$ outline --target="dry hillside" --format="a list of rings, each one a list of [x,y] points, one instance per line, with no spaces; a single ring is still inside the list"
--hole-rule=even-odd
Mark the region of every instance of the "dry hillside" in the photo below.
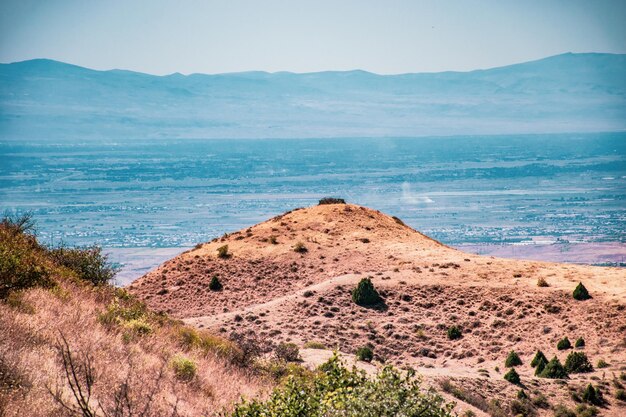
[[[168,261],[128,286],[128,290],[157,311],[163,311],[192,325],[228,335],[247,334],[264,342],[268,351],[281,342],[293,342],[302,347],[311,341],[349,354],[366,345],[373,347],[376,361],[414,367],[430,383],[461,400],[459,410],[470,409],[479,415],[496,412],[489,404],[496,400],[504,407],[514,399],[521,388],[530,395],[537,415],[551,415],[559,403],[574,409],[584,387],[591,383],[603,392],[606,403],[600,408],[602,415],[615,416],[626,415],[626,404],[614,396],[626,382],[618,378],[626,369],[626,270],[621,269],[502,259],[467,254],[438,243],[403,224],[400,220],[357,205],[332,204],[291,211],[249,228],[200,245]],[[538,378],[529,364],[538,348],[550,359],[556,355],[563,364],[571,351],[585,352],[594,366],[593,372],[572,374],[565,380]],[[372,307],[357,306],[351,299],[351,290],[364,278],[369,276],[385,302]],[[512,349],[518,353],[524,364],[515,368],[521,376],[521,386],[504,381],[505,359]],[[584,337],[585,347],[557,351],[557,342],[566,336],[573,342]],[[581,281],[593,297],[587,301],[576,301],[571,293]],[[328,353],[321,350],[318,355],[307,349],[302,354],[311,363]],[[451,340],[447,331],[454,325],[462,331],[462,338]],[[208,285],[214,276],[224,285],[220,291],[212,291]],[[218,257],[218,248],[228,246],[227,256]],[[603,360],[608,366],[598,368],[598,360]],[[544,279],[548,286],[537,286]]]

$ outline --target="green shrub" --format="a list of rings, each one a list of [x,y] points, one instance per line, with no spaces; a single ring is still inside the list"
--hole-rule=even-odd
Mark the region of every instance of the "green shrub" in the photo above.
[[[181,355],[177,355],[171,360],[170,364],[177,378],[182,381],[189,381],[193,380],[196,375],[197,371],[197,365],[191,360]]]
[[[585,287],[580,281],[579,283],[576,287],[573,292],[573,298],[580,301],[583,301],[591,298],[591,297],[588,291]]]
[[[293,248],[294,252],[299,253],[306,253],[308,250],[305,245],[301,242],[297,242],[294,246]]]
[[[541,277],[537,279],[537,286],[540,287],[549,287],[549,285],[545,278]]]
[[[571,349],[572,347],[570,340],[566,337],[565,337],[557,342],[557,349],[560,350],[564,350]]]
[[[216,275],[214,275],[211,280],[209,284],[209,289],[212,291],[221,291],[223,288],[223,286]]]
[[[217,256],[220,258],[225,259],[230,257],[232,255],[228,252],[229,250],[229,246],[227,245],[223,245],[217,249]]]
[[[531,399],[531,403],[536,407],[540,408],[547,409],[551,406],[546,396],[542,394],[539,394],[537,395]]]
[[[318,205],[335,204],[346,204],[345,200],[341,198],[325,197],[321,199],[320,198]]]
[[[148,322],[147,323],[143,317],[139,319],[132,319],[124,323],[123,326],[130,330],[134,334],[141,336],[147,335],[153,332],[152,326]]]
[[[314,341],[309,341],[305,343],[303,347],[307,349],[326,349],[326,347],[323,343]]]
[[[599,389],[594,388],[592,384],[588,384],[583,393],[582,397],[583,401],[593,405],[602,405],[603,401],[602,395]]]
[[[299,360],[299,349],[297,345],[293,343],[280,343],[275,350],[275,354],[278,360],[282,360],[286,362],[294,362]]]
[[[541,356],[536,363],[534,376],[540,376],[541,374],[545,368],[548,362],[547,358],[545,356]]]
[[[519,374],[516,372],[514,368],[512,368],[504,375],[504,379],[511,383],[516,384],[520,384],[521,380]]]
[[[462,333],[459,327],[455,325],[448,327],[447,334],[447,336],[450,340],[454,340],[458,339],[462,337]]]
[[[577,417],[594,417],[598,415],[599,414],[599,410],[594,406],[588,406],[584,404],[579,404],[576,408],[576,413]]]
[[[530,364],[533,368],[537,367],[538,364],[541,358],[546,363],[548,362],[547,358],[541,350],[538,350],[535,355]]]
[[[234,342],[212,334],[206,331],[197,329],[187,326],[178,326],[175,330],[175,338],[183,349],[188,350],[198,350],[204,355],[212,354],[227,359],[233,363],[237,363],[241,362],[243,355],[242,350]]]
[[[597,368],[602,369],[602,368],[606,368],[610,366],[604,359],[599,359],[597,362]]]
[[[528,399],[528,395],[526,393],[523,389],[520,389],[517,393],[517,399],[524,400]]]
[[[621,401],[626,402],[626,391],[623,389],[617,389],[615,392],[615,397],[616,399]]]
[[[585,346],[585,342],[584,338],[580,337],[575,341],[574,347],[575,346],[577,348],[581,348]]]
[[[567,357],[564,366],[568,373],[584,373],[593,371],[593,366],[589,361],[586,354],[583,352],[571,352]]]
[[[109,263],[107,255],[103,255],[100,247],[96,246],[81,248],[70,248],[62,246],[50,249],[49,252],[52,258],[57,265],[67,268],[74,272],[81,279],[90,282],[95,285],[102,285],[111,283],[116,274],[118,269]]]
[[[431,390],[423,389],[413,371],[401,372],[389,366],[384,368],[374,377],[368,377],[363,371],[346,369],[336,355],[320,367],[320,371],[308,379],[289,377],[285,383],[274,390],[269,398],[264,401],[259,400],[243,401],[235,406],[233,417],[320,417],[327,416],[364,417],[420,416],[425,417],[451,417],[453,405],[445,402],[443,398]]]
[[[368,346],[364,346],[357,349],[356,354],[357,359],[361,361],[370,362],[373,360],[373,350]]]
[[[352,292],[352,301],[358,305],[365,306],[374,305],[380,303],[382,300],[379,294],[376,290],[370,278],[363,278],[358,284],[356,288]]]
[[[545,366],[545,367],[538,376],[545,378],[556,379],[563,379],[568,377],[567,371],[560,362],[555,355]]]
[[[516,352],[512,350],[507,357],[505,361],[505,367],[511,368],[509,367],[512,367],[522,365],[522,362],[519,356]]]

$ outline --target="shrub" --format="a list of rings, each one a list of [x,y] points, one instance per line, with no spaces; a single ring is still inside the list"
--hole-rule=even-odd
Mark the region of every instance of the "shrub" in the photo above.
[[[548,362],[547,358],[541,350],[538,350],[535,355],[530,364],[533,368],[537,367],[538,364],[541,358],[546,363]]]
[[[170,364],[177,378],[182,381],[191,381],[196,375],[197,369],[197,365],[191,360],[181,355],[177,355],[171,360]]]
[[[568,373],[578,373],[593,372],[593,366],[589,361],[586,354],[583,352],[571,352],[567,357],[564,366]]]
[[[555,407],[554,412],[554,417],[576,417],[576,413],[568,408],[562,404],[560,404]]]
[[[577,348],[581,348],[585,346],[585,342],[584,338],[580,337],[575,341],[574,347],[575,346]]]
[[[140,336],[147,335],[153,332],[152,326],[148,322],[147,323],[143,317],[139,319],[133,319],[128,321],[124,323],[124,327],[125,327],[133,333]]]
[[[505,367],[509,367],[508,368],[516,366],[522,365],[522,362],[519,356],[515,351],[511,351],[507,357],[505,361]]]
[[[76,273],[78,277],[95,285],[101,285],[111,283],[118,270],[108,262],[108,256],[102,254],[101,248],[97,246],[93,246],[84,248],[70,248],[62,246],[50,249],[49,252],[52,258],[57,265],[67,268]]]
[[[582,397],[583,401],[593,405],[602,405],[603,401],[602,395],[599,389],[594,388],[592,384],[588,384],[583,393]]]
[[[223,245],[217,249],[218,257],[223,259],[228,258],[232,255],[228,252],[229,248],[228,245]]]
[[[294,252],[299,253],[306,253],[308,250],[305,245],[301,242],[297,242],[294,246],[293,248]]]
[[[278,244],[277,237],[273,235],[269,237],[269,242],[274,245]]]
[[[540,287],[549,287],[549,285],[545,278],[541,277],[537,279],[537,286]]]
[[[198,350],[204,355],[212,354],[226,359],[233,363],[241,363],[244,352],[233,342],[224,338],[214,335],[209,332],[186,326],[180,326],[176,328],[175,337],[182,348],[188,351],[193,349]]]
[[[392,216],[392,219],[398,224],[402,226],[405,226],[405,223],[399,218],[395,216]]]
[[[341,198],[325,197],[321,199],[320,198],[318,205],[335,204],[346,204],[345,200]]]
[[[379,294],[376,290],[370,278],[364,278],[360,280],[357,286],[352,292],[352,301],[358,305],[365,306],[374,305],[380,303],[382,300]]]
[[[221,291],[223,288],[223,286],[216,275],[214,275],[211,280],[209,284],[209,289],[212,291]]]
[[[517,399],[523,400],[528,399],[528,395],[526,393],[523,389],[520,389],[517,394]]]
[[[532,398],[531,403],[535,406],[539,408],[548,409],[550,406],[550,402],[549,404],[548,400],[545,395],[541,394],[538,394],[538,395]]]
[[[326,349],[326,347],[323,343],[315,341],[309,341],[305,343],[303,347],[306,349]]]
[[[594,406],[588,406],[584,404],[580,404],[576,407],[576,411],[577,417],[594,417],[598,415],[599,414],[599,410]]]
[[[504,379],[511,383],[516,384],[520,384],[520,377],[518,373],[516,372],[514,368],[512,368],[504,375]]]
[[[560,350],[564,350],[571,349],[572,347],[571,343],[567,337],[565,337],[557,342],[557,349]]]
[[[535,368],[535,372],[534,375],[539,377],[545,368],[548,362],[547,358],[544,355],[537,360]]]
[[[580,301],[583,301],[591,298],[591,297],[588,291],[585,287],[580,281],[579,283],[576,287],[573,292],[573,298]]]
[[[556,379],[563,379],[568,377],[567,371],[560,362],[555,355],[545,366],[545,367],[538,376],[545,378]]]
[[[447,335],[450,340],[454,340],[458,339],[462,337],[462,333],[459,327],[455,325],[454,326],[450,326],[447,331]]]
[[[346,369],[335,354],[331,359],[320,367],[320,371],[315,373],[309,380],[292,376],[286,382],[275,389],[267,400],[243,401],[235,406],[233,417],[249,417],[272,416],[294,417],[301,416],[311,417],[334,416],[370,416],[385,417],[398,416],[451,417],[453,405],[445,402],[442,397],[431,390],[423,389],[413,371],[401,372],[389,366],[384,368],[375,376],[370,378],[363,371]]]
[[[615,397],[616,399],[621,401],[626,402],[626,391],[623,389],[617,389],[615,392]]]
[[[361,361],[370,362],[373,360],[373,350],[368,346],[364,346],[357,349],[356,354],[357,359]]]
[[[294,362],[299,360],[299,350],[298,346],[293,343],[280,343],[275,350],[275,354],[278,360],[282,360],[286,362]]]
[[[605,360],[601,359],[599,359],[596,366],[600,369],[602,368],[606,368],[610,366]]]

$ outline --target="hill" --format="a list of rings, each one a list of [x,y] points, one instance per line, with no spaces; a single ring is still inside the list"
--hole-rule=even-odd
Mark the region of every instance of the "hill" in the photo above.
[[[360,71],[307,73],[303,74],[252,72],[209,75],[203,74],[157,76],[121,70],[97,71],[55,61],[42,59],[0,65],[0,139],[52,139],[219,138],[359,137],[445,135],[611,131],[624,130],[626,117],[626,55],[598,54],[564,54],[535,61],[498,68],[465,72],[422,73],[391,75],[381,75]]]
[[[603,415],[621,415],[626,404],[614,398],[620,385],[619,376],[626,367],[626,270],[620,269],[501,259],[467,254],[438,243],[403,224],[401,220],[367,208],[348,204],[332,204],[294,210],[254,226],[205,243],[165,263],[128,286],[128,290],[156,311],[163,311],[194,326],[229,336],[244,335],[260,340],[269,351],[286,342],[298,344],[306,363],[314,365],[329,357],[331,348],[352,355],[365,345],[373,349],[375,361],[415,368],[431,385],[444,390],[475,412],[496,415],[499,409],[513,410],[519,389],[524,389],[534,400],[531,414],[552,415],[550,409],[562,404],[574,408],[574,398],[581,398],[584,387],[591,383],[600,388],[607,399]],[[536,377],[530,363],[537,350],[543,351],[549,359],[556,355],[563,364],[572,349],[557,350],[558,340],[584,338],[584,348],[575,349],[586,354],[596,367],[591,373],[573,373],[564,381]],[[384,301],[372,306],[356,305],[351,298],[352,290],[368,276]],[[521,378],[521,386],[504,381],[506,358],[513,349],[524,363],[516,368]],[[581,281],[593,297],[584,301],[574,300],[572,292]],[[214,276],[223,288],[210,288]],[[599,359],[609,364],[607,368],[597,366]]]

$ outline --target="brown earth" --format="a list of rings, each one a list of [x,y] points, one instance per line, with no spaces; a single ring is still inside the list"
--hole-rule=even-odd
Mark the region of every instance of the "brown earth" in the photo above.
[[[372,345],[378,361],[416,368],[430,385],[453,387],[472,398],[460,402],[459,410],[471,409],[480,415],[493,398],[509,405],[520,388],[503,380],[505,358],[512,349],[518,352],[525,364],[516,368],[531,398],[545,395],[551,407],[561,403],[573,407],[572,394],[590,382],[602,389],[608,402],[601,414],[611,416],[626,415],[626,405],[614,398],[620,375],[626,368],[626,269],[504,259],[471,255],[445,246],[404,225],[400,220],[361,206],[334,204],[294,210],[265,222],[201,245],[168,261],[127,287],[153,309],[161,310],[198,327],[229,334],[253,334],[270,349],[281,342],[293,342],[302,347],[311,340],[342,352],[354,353],[359,346]],[[563,363],[569,351],[557,351],[556,342],[567,335],[572,342],[582,336],[586,343],[584,350],[594,365],[602,358],[610,366],[585,374],[574,374],[566,382],[535,377],[529,363],[538,348],[550,359],[556,354]],[[384,305],[366,309],[351,302],[351,291],[363,277],[370,277],[384,299]],[[584,301],[574,301],[571,291],[581,281],[594,298]],[[463,338],[449,341],[446,330],[454,324],[462,328]],[[208,283],[216,275],[224,286],[222,291],[210,291]],[[229,257],[217,257],[217,248],[228,244]],[[553,415],[549,408],[537,407],[538,415]],[[307,251],[299,253],[293,248],[301,242]],[[547,280],[548,287],[537,286],[539,278]]]

